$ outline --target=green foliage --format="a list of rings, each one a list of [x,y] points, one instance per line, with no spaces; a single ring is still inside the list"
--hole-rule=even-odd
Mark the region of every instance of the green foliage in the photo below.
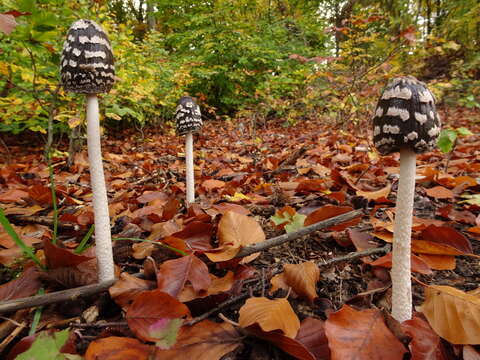
[[[287,233],[293,232],[298,230],[304,227],[304,223],[306,216],[302,214],[298,214],[294,209],[290,207],[286,207],[276,212],[277,213],[269,218],[276,226],[280,226],[284,228]]]
[[[70,359],[72,360],[81,359],[81,357],[77,355],[65,354],[61,353],[60,350],[68,339],[69,334],[69,330],[67,329],[50,334],[46,331],[39,333],[32,345],[28,350],[16,357],[19,360],[65,360]]]
[[[451,129],[443,129],[441,132],[437,141],[438,146],[443,153],[447,153],[451,151],[454,147],[458,136],[468,136],[473,135],[471,131],[466,128],[462,127],[461,128]]]

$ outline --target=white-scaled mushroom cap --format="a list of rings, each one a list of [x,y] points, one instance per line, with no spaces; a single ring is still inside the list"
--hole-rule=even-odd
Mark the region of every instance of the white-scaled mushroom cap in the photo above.
[[[114,58],[111,45],[107,36],[101,27],[93,21],[89,20],[79,20],[74,22],[68,31],[66,40],[65,40],[61,57],[61,79],[64,89],[72,92],[92,94],[109,92],[114,84],[115,78]]]
[[[199,131],[203,123],[202,122],[201,114],[199,106],[196,103],[194,99],[188,96],[185,96],[180,99],[175,113],[176,127],[177,134],[182,135],[186,134],[186,133]]]
[[[378,102],[373,120],[373,139],[375,147],[383,156],[407,147],[416,153],[421,153],[433,149],[441,129],[441,123],[436,110],[434,97],[424,83],[411,76],[394,78],[384,90]]]

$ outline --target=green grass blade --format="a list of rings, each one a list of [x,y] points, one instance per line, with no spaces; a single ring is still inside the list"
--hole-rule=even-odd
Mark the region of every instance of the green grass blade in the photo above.
[[[43,309],[43,306],[41,306],[36,308],[32,322],[28,335],[30,336],[35,334],[36,332],[36,330],[40,321]],[[40,288],[37,294],[38,295],[44,295],[45,293],[44,289],[42,288]]]
[[[74,251],[75,254],[80,254],[89,247],[86,245],[88,241],[91,237],[94,231],[94,225],[91,225],[90,229],[88,231],[83,238],[80,243]]]
[[[0,223],[4,228],[7,233],[20,248],[24,253],[27,256],[34,261],[37,265],[43,269],[45,269],[44,265],[40,261],[36,256],[30,247],[25,244],[15,231],[6,217],[4,213],[2,208],[0,208]]]

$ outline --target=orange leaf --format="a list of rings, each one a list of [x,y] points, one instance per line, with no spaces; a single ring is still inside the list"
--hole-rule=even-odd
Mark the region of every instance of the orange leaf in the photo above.
[[[411,271],[427,275],[432,273],[431,268],[422,259],[415,255],[411,254]],[[379,258],[369,264],[372,266],[378,266],[386,268],[392,268],[392,252],[391,252]]]
[[[113,286],[109,288],[110,295],[115,302],[122,307],[123,310],[126,310],[133,301],[138,294],[146,290],[152,289],[155,285],[153,281],[144,280],[129,274],[125,272],[120,274],[120,278]]]
[[[48,268],[51,269],[75,266],[83,262],[93,259],[93,257],[89,257],[87,256],[74,254],[72,251],[64,248],[61,248],[55,245],[48,239],[43,242],[44,246],[44,250]]]
[[[369,200],[387,199],[387,198],[390,193],[392,184],[390,182],[387,186],[379,190],[371,192],[357,190],[356,193],[359,196],[361,196]]]
[[[384,359],[395,360],[403,360],[403,355],[407,352],[402,344],[391,332],[385,324],[381,311],[370,309],[358,311],[345,304],[340,310],[330,315],[325,325],[325,331],[328,341],[332,359],[347,359],[352,358],[352,354],[355,354],[355,359],[360,360],[380,360]]]
[[[456,260],[454,256],[448,255],[442,255],[422,254],[418,254],[419,258],[423,260],[427,264],[428,264],[431,269],[436,270],[454,270],[456,267]]]
[[[129,326],[136,336],[145,341],[158,341],[163,339],[161,330],[175,330],[176,325],[180,325],[183,317],[189,315],[189,311],[186,306],[173,297],[159,290],[152,290],[150,291],[145,291],[138,295],[129,307],[127,311],[126,318]],[[174,338],[170,332],[164,337]]]
[[[203,251],[207,251],[211,249],[210,240],[211,240],[213,225],[209,223],[206,223],[198,221],[192,221],[181,231],[171,234],[174,237],[178,238],[183,239],[186,243],[192,250]]]
[[[285,264],[284,267],[285,276],[287,284],[292,287],[296,294],[302,297],[306,298],[312,303],[318,296],[316,292],[316,284],[320,278],[320,272],[318,267],[313,262],[309,261],[299,264]]]
[[[245,328],[254,324],[258,324],[263,331],[268,332],[274,330],[280,330],[286,336],[293,339],[296,335],[300,326],[300,322],[290,305],[287,299],[284,298],[271,300],[264,297],[255,297],[247,300],[245,304],[239,309],[239,322],[240,326]]]
[[[187,284],[177,298],[184,303],[196,299],[218,294],[220,293],[229,291],[232,287],[236,281],[234,273],[230,271],[223,277],[219,278],[212,274],[210,274],[211,284],[207,291],[200,294],[197,293],[191,285]]]
[[[468,254],[473,252],[472,246],[469,240],[462,234],[456,230],[450,227],[444,226],[440,226],[430,225],[422,231],[421,236],[423,240],[431,241],[434,242],[452,247],[460,251],[460,252]]]
[[[480,344],[480,297],[466,293],[452,287],[446,286],[433,285],[425,287],[425,300],[421,307],[421,311],[426,317],[429,323],[438,335],[450,342],[454,344]]]
[[[425,193],[430,197],[432,197],[438,199],[453,199],[455,195],[452,191],[444,187],[440,186],[435,186],[435,187],[427,189],[425,189]]]
[[[406,334],[412,338],[409,346],[411,350],[412,360],[448,360],[444,353],[445,350],[440,338],[433,330],[426,321],[418,316],[414,316],[412,320],[407,320],[401,323],[401,328]]]
[[[328,346],[328,340],[325,333],[325,322],[321,320],[309,317],[307,317],[301,322],[301,326],[297,335],[296,340],[303,344],[315,357],[317,359],[330,359],[330,350]]]
[[[240,214],[246,215],[250,215],[250,211],[244,207],[240,205],[237,204],[224,202],[225,203],[221,203],[213,205],[212,207],[222,214],[224,214],[228,211],[231,211],[236,212]]]
[[[192,326],[185,326],[180,329],[177,342],[170,350],[158,350],[155,354],[155,359],[160,360],[166,359],[173,360],[183,360],[187,359],[204,360],[218,360],[227,354],[235,350],[242,342],[242,337],[230,323],[216,323],[209,320],[205,320]]]
[[[2,193],[0,193],[0,201],[3,202],[19,202],[23,200],[24,198],[28,198],[29,194],[25,191],[16,189],[12,189],[6,191]]]
[[[242,247],[265,241],[265,235],[261,227],[255,219],[232,211],[227,211],[222,217],[218,225],[218,233],[219,247],[213,251],[205,253],[211,261],[217,262],[230,260],[239,252]],[[260,254],[253,254],[243,259],[243,260],[247,262],[252,260]]]
[[[441,244],[434,242],[422,240],[412,240],[411,248],[412,252],[419,253],[438,255],[464,255],[464,253],[448,245]]]
[[[146,345],[133,338],[120,337],[110,336],[112,337],[103,338],[96,340],[90,343],[85,355],[85,360],[98,360],[102,359],[115,360],[123,360],[127,359],[132,360],[149,360],[154,351],[155,347],[150,345]]]
[[[223,181],[212,179],[207,179],[209,180],[205,180],[202,184],[202,186],[205,190],[210,191],[217,189],[223,188],[224,187],[226,183]]]
[[[4,284],[0,285],[0,301],[12,300],[33,295],[40,289],[41,285],[39,278],[39,273],[35,267],[27,267],[23,272],[21,276]]]
[[[168,260],[162,263],[157,274],[157,281],[158,289],[176,298],[177,298],[180,293],[188,281],[193,287],[195,293],[205,292],[211,284],[211,280],[209,276],[209,272],[207,266],[193,254],[191,255],[172,260]]]
[[[330,218],[346,213],[353,210],[353,208],[344,206],[340,206],[326,205],[316,210],[308,215],[304,222],[304,226],[307,226],[329,218]],[[361,219],[361,216],[358,217],[338,225],[333,226],[328,228],[327,230],[332,231],[341,231],[347,228],[355,225],[359,223]]]

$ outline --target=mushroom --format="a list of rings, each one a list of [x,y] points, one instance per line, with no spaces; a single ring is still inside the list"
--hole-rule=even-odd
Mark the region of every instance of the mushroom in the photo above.
[[[177,107],[175,116],[176,122],[176,130],[178,135],[186,135],[185,155],[186,159],[186,201],[188,205],[195,201],[194,182],[193,151],[193,133],[199,131],[202,125],[202,122],[200,109],[193,98],[188,96],[185,96],[180,99]]]
[[[373,140],[376,148],[383,156],[400,151],[400,169],[399,182],[396,203],[391,278],[392,276],[392,316],[400,322],[411,319],[412,311],[411,280],[411,232],[416,170],[416,154],[426,152],[434,147],[440,131],[441,123],[435,108],[435,99],[424,83],[411,76],[394,78],[384,90],[378,102],[373,121]]]
[[[86,94],[87,143],[93,198],[93,203],[95,227],[96,253],[99,274],[98,275],[99,282],[108,281],[114,279],[114,264],[113,260],[108,202],[104,176],[101,152],[99,117],[99,110],[97,94],[109,92],[113,86],[115,78],[114,61],[112,50],[108,37],[100,26],[91,20],[79,20],[74,22],[68,31],[67,38],[64,44],[61,59],[61,79],[63,87],[67,91]]]

